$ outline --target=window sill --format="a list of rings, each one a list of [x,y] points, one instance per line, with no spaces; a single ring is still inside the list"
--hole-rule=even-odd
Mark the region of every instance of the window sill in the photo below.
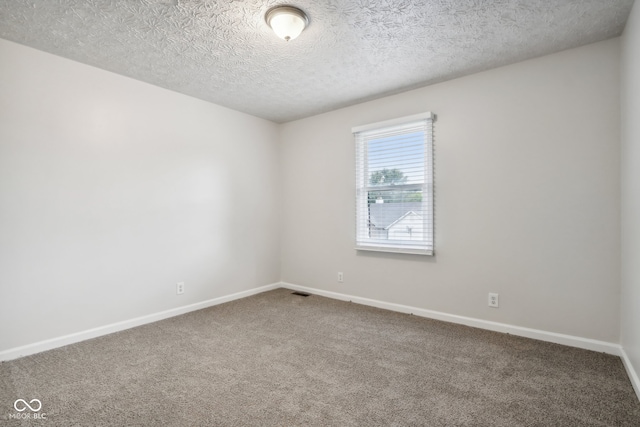
[[[355,250],[360,251],[384,252],[391,253],[409,254],[416,255],[435,256],[434,250],[430,249],[415,249],[394,247],[376,246],[373,245],[369,246],[360,245],[355,247]]]

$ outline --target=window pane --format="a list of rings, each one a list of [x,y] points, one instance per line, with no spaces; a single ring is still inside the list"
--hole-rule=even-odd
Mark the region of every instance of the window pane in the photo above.
[[[424,182],[424,132],[415,132],[410,134],[367,140],[367,157],[369,176],[369,185],[374,186],[401,184],[419,184]]]
[[[368,212],[369,216],[369,237],[373,239],[386,240],[423,240],[425,235],[425,214],[423,210],[422,191],[375,191],[369,192]]]

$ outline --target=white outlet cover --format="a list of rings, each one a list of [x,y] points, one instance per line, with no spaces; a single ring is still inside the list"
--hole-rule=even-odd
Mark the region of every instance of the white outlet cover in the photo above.
[[[499,294],[495,293],[489,293],[488,296],[488,305],[491,307],[498,308],[499,306]]]

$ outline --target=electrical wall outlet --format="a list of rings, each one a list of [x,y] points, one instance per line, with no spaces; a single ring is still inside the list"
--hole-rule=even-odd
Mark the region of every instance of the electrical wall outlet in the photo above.
[[[343,272],[338,272],[337,275],[337,280],[339,283],[343,283],[344,281],[344,277]]]
[[[499,308],[499,294],[497,293],[489,293],[488,296],[488,303],[489,307]]]
[[[178,294],[179,295],[184,293],[185,287],[185,286],[184,282],[178,282],[176,285],[176,294]]]

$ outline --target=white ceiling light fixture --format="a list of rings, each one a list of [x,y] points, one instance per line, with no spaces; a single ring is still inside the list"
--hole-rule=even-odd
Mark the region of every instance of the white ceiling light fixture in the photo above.
[[[299,36],[301,32],[305,29],[309,22],[307,15],[301,9],[291,6],[276,6],[266,12],[265,19],[267,23],[279,37],[287,41],[292,40]]]

